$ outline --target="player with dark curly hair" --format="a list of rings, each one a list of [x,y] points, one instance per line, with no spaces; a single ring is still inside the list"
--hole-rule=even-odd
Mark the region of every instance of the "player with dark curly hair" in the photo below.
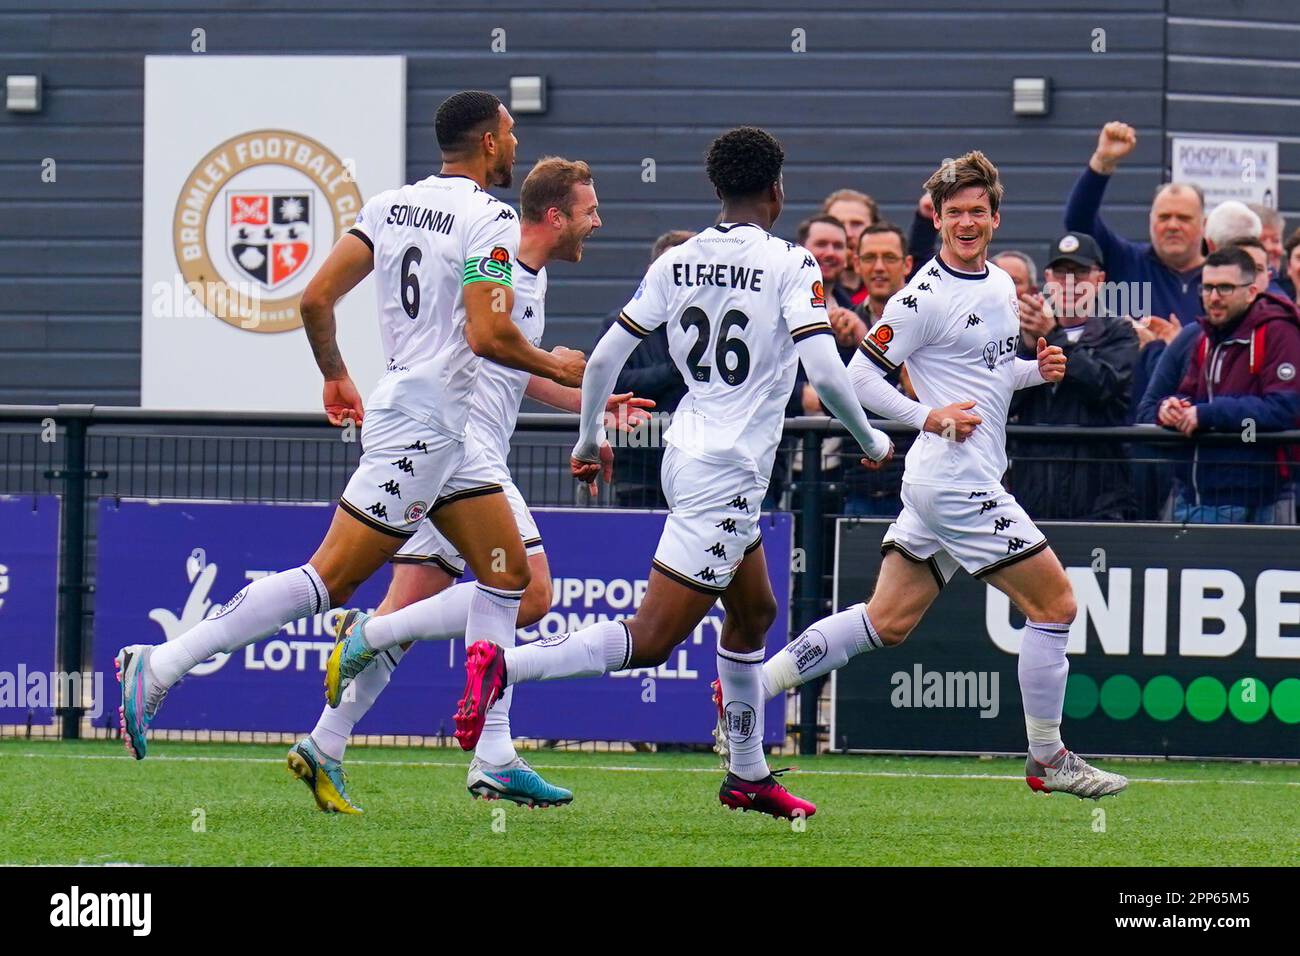
[[[731,757],[719,795],[723,805],[788,818],[812,815],[816,806],[789,793],[771,774],[763,750],[763,703],[761,679],[766,637],[777,611],[761,544],[759,517],[799,360],[822,400],[859,441],[872,468],[893,455],[889,438],[869,425],[837,353],[826,313],[820,270],[802,248],[769,234],[783,207],[782,147],[768,132],[747,126],[722,134],[707,151],[707,172],[722,203],[720,222],[661,255],[592,354],[583,383],[581,431],[571,459],[571,473],[594,491],[605,441],[600,414],[626,361],[642,338],[666,322],[670,353],[689,388],[667,433],[661,480],[670,511],[655,555],[644,600],[630,620],[601,622],[581,630],[506,649],[482,641],[467,654],[467,688],[456,718],[458,740],[466,750],[476,744],[488,709],[514,683],[600,674],[664,664],[672,650],[692,633],[720,597],[726,613],[716,652]]]

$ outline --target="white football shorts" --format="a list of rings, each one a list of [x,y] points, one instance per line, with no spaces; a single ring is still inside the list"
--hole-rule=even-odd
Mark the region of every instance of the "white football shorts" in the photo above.
[[[759,520],[766,484],[744,467],[728,467],[691,458],[669,444],[664,456],[661,471],[662,489],[670,509],[653,561],[654,568],[675,581],[702,593],[721,595],[747,553],[761,546]]]
[[[353,517],[375,529],[400,538],[410,538],[429,514],[454,500],[502,491],[501,477],[479,445],[473,441],[457,442],[393,409],[367,411],[361,428],[362,456],[341,497],[339,505]]]
[[[909,561],[928,564],[941,589],[959,567],[979,578],[1038,553],[1048,546],[1046,538],[1011,494],[999,486],[977,491],[961,490],[904,482],[901,487],[902,512],[886,531],[881,545],[882,553],[896,551]]]
[[[415,533],[391,559],[392,563],[425,564],[434,564],[456,579],[465,574],[465,561],[456,549],[437,529],[431,519],[421,524]],[[499,475],[499,482],[511,507],[527,556],[543,553],[542,540],[535,521],[523,497],[508,475]]]

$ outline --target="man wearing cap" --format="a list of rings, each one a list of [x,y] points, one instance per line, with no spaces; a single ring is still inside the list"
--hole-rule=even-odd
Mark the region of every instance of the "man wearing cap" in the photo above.
[[[1126,424],[1132,371],[1138,356],[1138,340],[1129,317],[1107,315],[1098,293],[1106,277],[1099,245],[1086,233],[1070,232],[1053,245],[1052,258],[1045,271],[1045,300],[1041,307],[1022,299],[1020,305],[1021,333],[1020,357],[1033,357],[1039,336],[1062,348],[1067,356],[1066,376],[1059,383],[1017,392],[1012,402],[1010,420],[1019,424],[1065,426],[1109,426]],[[1126,457],[1120,443],[1013,442],[1013,465],[1010,477],[1014,493],[1034,519],[1124,520],[1134,516],[1136,509]]]

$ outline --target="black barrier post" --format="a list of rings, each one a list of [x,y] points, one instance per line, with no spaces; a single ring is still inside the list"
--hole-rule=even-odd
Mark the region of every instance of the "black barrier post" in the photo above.
[[[84,597],[87,590],[85,568],[86,505],[86,479],[91,476],[85,471],[86,451],[86,426],[91,417],[92,405],[59,405],[56,418],[64,425],[64,450],[63,467],[46,473],[46,478],[63,481],[59,579],[60,609],[57,649],[57,668],[64,674],[81,674],[83,662]],[[57,711],[61,718],[61,736],[65,739],[79,738],[81,716],[84,709],[81,699],[71,701],[63,701]],[[60,682],[65,687],[81,688],[81,680]]]
[[[803,434],[801,479],[798,485],[800,496],[799,546],[803,552],[804,564],[800,581],[800,612],[797,618],[798,631],[802,632],[821,617],[823,511],[821,492],[821,436],[819,432],[808,431]],[[799,754],[814,755],[817,750],[817,704],[822,682],[818,679],[800,688]]]

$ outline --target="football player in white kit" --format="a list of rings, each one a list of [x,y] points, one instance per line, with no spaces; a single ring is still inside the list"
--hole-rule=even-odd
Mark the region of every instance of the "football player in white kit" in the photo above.
[[[1095,768],[1063,746],[1060,729],[1068,668],[1065,645],[1077,609],[1068,577],[1044,536],[1000,481],[1007,467],[1005,426],[1013,391],[1063,379],[1066,360],[1063,350],[1038,339],[1036,362],[1015,357],[1019,324],[1016,291],[1009,275],[986,259],[1003,190],[996,167],[978,151],[944,164],[927,182],[942,247],[890,301],[848,367],[859,399],[865,406],[922,432],[907,455],[902,487],[903,511],[883,536],[881,569],[871,599],[819,621],[765,664],[764,700],[837,669],[856,654],[901,644],[959,567],[1006,593],[1027,617],[1017,666],[1028,735],[1027,783],[1035,790],[1097,798],[1124,790],[1127,778]],[[891,387],[883,377],[905,361],[919,400],[914,402]],[[719,750],[728,743],[719,733]]]
[[[439,106],[434,123],[444,163],[438,174],[370,199],[309,284],[300,303],[306,331],[325,382],[323,397],[328,419],[337,426],[348,419],[362,423],[363,456],[343,493],[324,540],[307,564],[256,580],[232,597],[219,611],[168,644],[124,647],[116,657],[122,690],[120,718],[125,746],[138,760],[146,756],[148,728],[169,688],[200,662],[275,634],[284,624],[345,604],[357,586],[390,560],[428,515],[474,571],[478,582],[468,604],[468,634],[505,642],[513,635],[520,601],[531,575],[512,510],[486,454],[465,436],[470,401],[482,357],[569,386],[579,386],[585,364],[582,353],[564,349],[546,352],[531,343],[511,319],[513,275],[519,240],[518,218],[510,207],[488,195],[487,187],[510,185],[516,148],[511,115],[493,94],[467,90],[450,97]],[[364,408],[335,342],[334,304],[373,270],[388,368]]]
[[[707,172],[722,203],[720,222],[665,253],[652,264],[640,288],[594,350],[583,387],[582,422],[570,469],[579,480],[593,483],[600,470],[604,438],[600,416],[621,368],[643,337],[667,322],[669,350],[689,389],[669,428],[660,479],[670,510],[654,559],[644,600],[630,620],[602,622],[575,632],[511,648],[478,641],[467,654],[467,688],[455,719],[461,747],[473,748],[492,707],[512,685],[525,681],[596,675],[660,665],[721,598],[726,615],[716,652],[732,749],[730,766],[718,796],[724,805],[789,818],[813,814],[815,806],[789,793],[771,774],[764,755],[761,674],[765,640],[776,611],[761,544],[760,513],[799,360],[826,405],[842,419],[874,465],[893,454],[889,438],[869,425],[835,349],[819,267],[804,250],[769,233],[783,206],[782,146],[765,131],[747,126],[724,133],[708,149]]]
[[[384,616],[440,593],[444,597],[423,607],[429,617],[419,623],[426,637],[456,639],[465,635],[473,584],[456,582],[465,574],[465,560],[431,521],[425,521],[392,559],[393,575],[389,590],[373,617],[352,609],[338,623],[340,637],[327,668],[327,703],[313,732],[298,742],[288,755],[289,769],[307,784],[320,810],[360,813],[348,794],[341,761],[353,727],[373,706],[411,642]],[[538,161],[523,182],[520,194],[520,241],[515,273],[512,318],[529,341],[537,345],[544,333],[547,265],[552,260],[580,262],[585,239],[601,225],[592,174],[586,163],[548,156]],[[524,395],[565,411],[578,412],[581,404],[581,391],[487,361],[480,369],[470,404],[468,433],[487,453],[495,481],[503,487],[528,557],[531,576],[520,606],[517,627],[527,627],[540,619],[551,606],[551,573],[537,526],[507,468],[510,441]],[[501,701],[479,742],[469,769],[467,788],[472,795],[537,807],[571,802],[571,791],[549,784],[514,751],[509,721],[509,699]],[[609,411],[619,427],[631,428],[646,420],[653,402],[626,394],[611,397]]]

